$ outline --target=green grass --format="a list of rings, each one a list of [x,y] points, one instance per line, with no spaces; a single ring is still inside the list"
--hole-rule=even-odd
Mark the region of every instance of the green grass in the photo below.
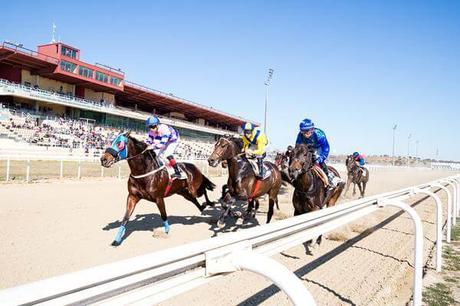
[[[460,226],[456,226],[452,228],[452,236],[451,234],[452,240],[457,241],[459,241],[460,239]],[[458,217],[457,219],[457,223],[460,222],[460,220]]]
[[[455,271],[460,271],[460,256],[459,252],[453,249],[452,246],[445,246],[444,249],[444,256],[443,256],[445,260],[445,268],[446,270]]]
[[[460,241],[460,224],[452,229],[452,244],[448,245],[443,248],[444,268],[447,273],[442,282],[436,283],[426,288],[423,293],[423,301],[426,305],[433,306],[446,306],[458,303],[452,296],[452,290],[458,290],[460,287],[460,278],[458,277],[460,270],[460,255],[458,242]]]
[[[451,293],[452,293],[449,287],[444,284],[440,283],[436,283],[426,288],[423,297],[423,302],[430,306],[446,306],[453,305],[456,301],[452,298]]]

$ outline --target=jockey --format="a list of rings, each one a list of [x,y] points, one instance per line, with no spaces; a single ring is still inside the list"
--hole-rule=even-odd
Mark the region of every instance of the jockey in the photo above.
[[[354,152],[353,155],[354,161],[359,165],[357,166],[364,167],[365,163],[365,160],[363,155],[362,155],[358,152]]]
[[[264,173],[263,160],[266,156],[265,148],[268,143],[267,137],[260,128],[256,128],[252,123],[248,122],[242,126],[243,132],[242,138],[243,144],[243,151],[249,159],[256,158],[259,170],[258,177],[263,178]]]
[[[325,134],[321,129],[315,128],[314,123],[309,119],[304,119],[299,126],[300,131],[299,132],[296,141],[296,145],[301,144],[308,145],[312,147],[316,150],[316,161],[320,166],[327,176],[331,188],[335,188],[336,184],[334,181],[334,176],[332,172],[328,170],[328,168],[325,162],[329,154],[330,148],[328,141]]]
[[[169,162],[169,166],[173,167],[175,173],[171,175],[171,178],[180,178],[181,176],[180,170],[178,166],[174,157],[175,152],[177,148],[179,140],[179,132],[174,128],[165,124],[161,124],[159,118],[155,116],[147,117],[146,126],[149,130],[145,143],[148,144],[158,157],[160,161],[163,161],[165,156]]]

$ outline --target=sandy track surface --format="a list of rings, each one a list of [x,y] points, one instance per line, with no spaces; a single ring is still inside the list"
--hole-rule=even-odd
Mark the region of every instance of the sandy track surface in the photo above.
[[[115,234],[124,211],[126,192],[126,181],[111,180],[53,181],[28,185],[18,184],[0,186],[2,198],[0,212],[3,228],[0,234],[2,245],[0,252],[0,283],[3,288],[82,269],[222,234],[215,226],[215,220],[220,212],[218,208],[209,208],[202,214],[190,203],[176,196],[167,199],[167,208],[172,232],[167,236],[162,233],[160,218],[155,204],[144,201],[139,203],[128,226],[128,236],[120,247],[113,248],[109,246]],[[296,247],[274,257],[302,278],[319,305],[360,305],[405,304],[411,296],[411,285],[413,237],[411,219],[395,210],[387,208],[344,228],[329,234],[319,249],[314,250],[314,256],[306,255],[303,246]],[[287,297],[269,282],[258,276],[247,272],[234,273],[163,303],[165,305],[289,305]],[[381,169],[372,172],[367,195],[393,190],[452,175],[448,172],[409,169]],[[435,233],[434,216],[434,203],[430,200],[418,202],[415,207],[424,222],[426,258],[432,247]],[[275,213],[275,220],[293,215],[293,210],[290,201],[291,190],[284,190],[280,203],[281,210]],[[263,202],[256,221],[226,228],[226,233],[265,222],[266,203]],[[213,178],[219,186],[224,182],[223,178]],[[217,190],[211,197],[218,198]],[[443,192],[438,193],[445,199]]]

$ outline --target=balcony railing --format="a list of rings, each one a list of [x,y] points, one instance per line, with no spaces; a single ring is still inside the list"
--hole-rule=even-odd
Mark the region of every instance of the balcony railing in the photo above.
[[[16,52],[17,52],[37,58],[48,62],[57,65],[59,64],[59,59],[38,52],[25,48],[21,45],[8,42],[3,42],[2,45],[3,48]]]
[[[66,105],[96,111],[139,120],[145,120],[150,114],[146,112],[142,112],[124,108],[117,107],[108,103],[89,100],[57,93],[10,82],[0,78],[0,95],[17,94],[28,97]],[[198,125],[179,119],[159,116],[164,123],[179,127],[221,135],[225,134],[234,133],[234,132],[207,126]]]

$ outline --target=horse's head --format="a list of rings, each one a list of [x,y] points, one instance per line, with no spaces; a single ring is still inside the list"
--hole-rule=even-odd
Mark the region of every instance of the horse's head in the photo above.
[[[290,159],[289,170],[289,174],[294,180],[298,178],[301,174],[309,170],[314,164],[314,150],[308,146],[303,144],[300,144],[295,147],[293,151]]]
[[[101,161],[101,165],[107,168],[111,167],[115,163],[128,157],[128,153],[129,133],[121,133],[114,139],[109,147],[108,146],[100,159]]]
[[[242,148],[242,144],[240,140],[229,136],[224,136],[219,139],[216,143],[213,151],[208,159],[209,166],[216,167],[221,161],[230,159],[234,157],[241,152]]]
[[[349,171],[353,170],[353,168],[357,165],[354,163],[354,159],[353,155],[348,155],[345,162],[348,172]]]

